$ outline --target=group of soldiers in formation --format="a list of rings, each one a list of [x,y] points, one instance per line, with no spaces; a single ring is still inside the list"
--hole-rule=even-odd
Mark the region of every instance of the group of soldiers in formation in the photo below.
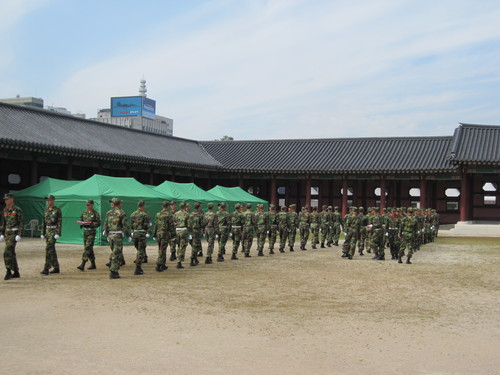
[[[257,240],[257,256],[264,256],[264,247],[267,237],[269,254],[275,254],[274,248],[278,241],[277,251],[284,253],[286,248],[293,252],[298,231],[301,250],[305,251],[310,235],[312,248],[338,246],[341,233],[345,235],[342,251],[342,258],[352,259],[357,247],[360,256],[364,250],[374,254],[374,260],[385,260],[385,247],[390,249],[391,257],[401,263],[406,251],[406,263],[411,264],[410,260],[413,254],[421,245],[434,240],[438,233],[439,217],[435,210],[407,208],[385,209],[382,215],[376,207],[369,208],[365,216],[363,207],[351,207],[344,219],[338,208],[324,205],[320,213],[316,207],[303,206],[300,212],[296,212],[296,205],[277,207],[271,204],[267,213],[263,204],[258,204],[254,213],[251,204],[236,204],[234,212],[228,214],[226,203],[219,203],[216,212],[213,203],[209,203],[207,211],[203,213],[200,202],[194,203],[192,212],[189,202],[182,202],[178,211],[176,202],[163,201],[161,211],[157,213],[153,224],[142,200],[138,202],[138,208],[128,217],[122,207],[122,201],[118,198],[111,198],[111,207],[102,224],[99,213],[94,209],[94,201],[89,199],[78,223],[83,230],[84,250],[81,263],[77,268],[83,272],[88,261],[88,270],[97,269],[93,247],[98,228],[103,225],[102,235],[106,237],[112,250],[108,264],[111,279],[120,278],[119,269],[126,263],[123,254],[123,238],[135,244],[136,254],[134,275],[143,275],[142,263],[148,263],[147,241],[151,234],[158,244],[158,256],[155,270],[160,273],[167,269],[167,250],[170,245],[170,261],[177,261],[176,268],[182,269],[188,243],[191,247],[190,266],[198,266],[198,257],[203,257],[201,240],[204,235],[207,242],[205,264],[212,264],[215,241],[218,242],[217,262],[223,262],[228,240],[232,239],[231,259],[236,261],[239,248],[245,257],[250,257],[254,236]],[[7,271],[5,280],[20,277],[15,251],[15,244],[22,239],[23,221],[21,208],[15,206],[12,194],[5,194],[4,199],[6,204],[0,222],[0,241],[6,241],[4,259]],[[54,204],[55,197],[50,195],[45,198],[47,203],[43,218],[41,238],[46,241],[46,261],[41,274],[45,275],[61,273],[54,244],[62,233],[62,211]]]

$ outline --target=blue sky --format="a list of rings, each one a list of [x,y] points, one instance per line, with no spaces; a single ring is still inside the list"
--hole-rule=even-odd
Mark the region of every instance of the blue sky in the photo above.
[[[157,101],[157,113],[174,119],[174,135],[203,140],[230,135],[237,139],[318,138],[389,136],[451,135],[459,122],[500,125],[500,1],[406,1],[402,0],[356,1],[286,0],[142,1],[0,0],[0,97],[29,96],[42,97],[47,105],[59,106],[94,117],[98,109],[109,107],[109,97],[136,95],[142,76],[147,80],[148,96]]]

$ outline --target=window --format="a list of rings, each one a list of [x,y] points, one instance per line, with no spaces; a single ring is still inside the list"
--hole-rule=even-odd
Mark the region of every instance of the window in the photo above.
[[[484,196],[484,205],[496,205],[496,196]]]
[[[485,182],[482,188],[483,191],[488,192],[492,192],[497,191],[497,189],[498,187],[496,183],[489,182]]]
[[[381,189],[382,188],[379,187],[375,188],[374,192],[375,196],[380,197],[381,195]],[[388,194],[387,189],[385,192],[385,196],[389,195]]]
[[[249,187],[248,187],[247,191],[249,192],[247,193],[254,194],[258,194],[260,193],[260,189],[259,187],[255,187],[251,186]]]
[[[411,188],[409,191],[409,195],[412,197],[420,197],[420,188]]]
[[[278,205],[281,206],[279,207],[285,206],[285,199],[281,198],[283,199],[279,199]]]
[[[18,174],[9,174],[8,176],[8,180],[9,184],[14,184],[12,185],[19,184],[21,181],[21,176]]]
[[[311,199],[311,207],[318,207],[319,201],[318,199]]]
[[[449,211],[458,211],[458,202],[447,202],[446,205],[446,209]]]
[[[455,188],[447,188],[445,191],[446,198],[447,197],[458,197],[460,196],[460,192],[459,189]]]
[[[319,195],[319,187],[315,186],[313,187],[311,187],[311,195]]]
[[[411,201],[410,203],[410,207],[416,208],[420,208],[420,202],[418,201]]]
[[[347,191],[347,195],[350,196],[352,196],[354,191],[353,188],[348,187]],[[343,189],[344,188],[341,188],[341,192],[342,196],[344,194]]]
[[[277,193],[280,195],[285,195],[286,191],[286,187],[282,186],[277,188]]]

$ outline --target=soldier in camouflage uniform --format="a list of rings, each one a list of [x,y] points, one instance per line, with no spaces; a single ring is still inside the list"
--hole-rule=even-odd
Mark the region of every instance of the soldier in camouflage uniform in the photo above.
[[[225,261],[223,256],[226,252],[226,246],[231,229],[231,218],[229,214],[226,209],[227,209],[226,203],[222,202],[219,205],[219,210],[217,214],[217,226],[218,242],[219,248],[217,260],[219,263]]]
[[[242,212],[244,208],[243,206],[237,203],[235,206],[235,210],[231,216],[231,233],[233,242],[233,246],[231,260],[238,260],[237,253],[242,237],[242,230],[244,222],[244,216]]]
[[[252,211],[252,206],[249,202],[247,205],[247,210],[243,213],[244,217],[243,235],[242,236],[243,246],[245,250],[245,257],[250,257],[250,250],[252,245],[255,228],[255,215]]]
[[[332,223],[331,221],[332,217],[331,212],[328,211],[328,206],[323,204],[322,209],[322,210],[319,214],[319,230],[321,234],[321,248],[325,248],[325,243],[329,244],[328,243],[328,239],[330,235],[330,228]]]
[[[358,210],[358,215],[360,223],[358,238],[358,251],[360,255],[363,255],[363,250],[364,250],[367,239],[367,231],[368,219],[366,215],[364,213],[364,207],[359,207]],[[371,252],[370,248],[366,251],[371,254]]]
[[[299,226],[299,221],[298,214],[296,211],[296,204],[291,204],[288,209],[288,214],[289,218],[288,222],[289,226],[289,230],[288,237],[290,252],[292,252],[295,250],[293,248],[295,243],[297,230]]]
[[[12,278],[19,278],[20,276],[15,249],[17,242],[21,241],[21,237],[24,227],[22,210],[14,204],[14,198],[12,194],[6,194],[3,198],[6,206],[3,210],[2,215],[0,218],[0,241],[5,241],[4,257],[4,261],[6,269],[6,274],[3,280],[8,280]]]
[[[81,228],[83,228],[84,251],[82,257],[82,262],[77,268],[82,271],[84,271],[86,262],[90,260],[91,264],[88,268],[89,270],[96,269],[95,256],[93,248],[96,234],[96,229],[101,225],[101,221],[99,213],[94,209],[94,202],[92,199],[88,199],[86,202],[87,209],[81,214],[79,223]]]
[[[171,254],[169,259],[170,261],[174,261],[177,259],[176,254],[176,248],[178,243],[177,232],[174,227],[174,233],[171,237],[170,242],[170,252]],[[174,200],[171,203],[171,209],[172,221],[174,221],[174,218],[177,211],[177,204]]]
[[[155,269],[158,273],[168,269],[168,266],[166,266],[166,258],[167,248],[170,242],[172,232],[176,230],[173,227],[173,218],[169,210],[170,202],[164,201],[162,204],[162,210],[156,214],[155,221],[155,227],[153,236],[156,240],[158,244],[158,257],[157,264]]]
[[[274,246],[276,242],[278,227],[278,217],[276,211],[276,205],[272,204],[269,207],[268,217],[269,231],[268,235],[269,241],[269,254],[274,254]]]
[[[143,275],[142,263],[145,263],[146,258],[146,254],[147,238],[149,238],[150,215],[145,209],[145,203],[142,199],[138,203],[138,209],[131,214],[130,219],[130,224],[133,242],[136,249],[136,257],[135,261],[136,267],[133,275]]]
[[[306,246],[309,236],[310,232],[311,216],[308,206],[304,206],[298,216],[299,224],[300,244],[301,242],[300,249],[304,251],[307,250],[305,246]]]
[[[110,260],[107,264],[110,269],[110,279],[120,279],[119,270],[120,266],[123,265],[123,239],[126,235],[131,240],[126,212],[121,209],[122,205],[122,201],[118,198],[113,198],[110,200],[112,209],[107,212],[103,228],[103,235],[107,237],[111,250]]]
[[[188,221],[190,215],[189,210],[190,207],[188,203],[182,202],[180,206],[181,210],[176,212],[174,216],[174,222],[176,233],[177,243],[178,247],[177,256],[177,263],[176,268],[181,269],[185,267],[181,264],[185,259],[185,254],[187,246],[189,240]]]
[[[42,233],[41,238],[46,240],[46,259],[44,267],[40,273],[44,275],[60,273],[60,269],[55,246],[57,240],[60,237],[62,228],[62,214],[60,208],[54,205],[55,199],[54,195],[50,195],[45,198],[47,202],[47,206],[44,212],[42,223]],[[50,267],[53,267],[53,270],[49,272]]]
[[[279,249],[280,253],[284,253],[285,251],[284,250],[288,236],[289,232],[289,217],[287,212],[287,208],[286,206],[282,206],[280,211],[277,216],[278,220],[278,226],[280,241],[280,245]]]
[[[312,244],[312,249],[316,249],[316,245],[319,244],[320,222],[320,217],[318,211],[318,207],[314,206],[310,215],[311,221],[310,226],[312,238],[311,242]]]
[[[212,256],[214,248],[217,224],[217,214],[213,211],[214,207],[214,203],[208,203],[208,211],[204,214],[203,223],[204,233],[206,237],[208,246],[207,247],[207,255],[205,260],[205,264],[212,264]]]
[[[268,214],[264,210],[264,204],[257,204],[257,214],[256,212],[255,217],[257,244],[258,256],[264,256],[263,250],[265,243],[267,233],[269,229]]]
[[[344,224],[343,220],[342,215],[339,211],[339,210],[338,206],[335,206],[332,215],[332,221],[333,223],[331,232],[332,236],[329,242],[331,244],[329,245],[334,244],[334,246],[339,246],[339,241],[341,230],[344,229]]]
[[[191,250],[190,266],[196,266],[200,263],[197,258],[198,254],[203,251],[202,250],[201,238],[203,233],[203,219],[204,215],[201,209],[201,202],[196,202],[193,207],[194,211],[190,215],[188,221],[188,228],[190,235],[191,244],[192,252]]]
[[[399,237],[400,233],[400,226],[401,218],[397,209],[393,209],[391,212],[391,216],[387,219],[386,236],[390,251],[391,255],[391,259],[397,259],[399,255],[400,239]]]
[[[355,207],[351,207],[349,213],[344,218],[344,222],[345,238],[342,250],[343,252],[342,257],[352,259],[356,248],[356,244],[358,239],[360,226],[360,219],[358,215],[358,209]]]
[[[408,208],[406,216],[402,219],[400,229],[401,243],[398,256],[398,263],[403,263],[402,258],[405,254],[405,250],[408,249],[407,254],[407,259],[406,263],[411,264],[410,260],[416,247],[417,243],[416,237],[418,234],[418,224],[416,219],[413,214],[413,208]]]
[[[385,228],[381,216],[377,212],[377,208],[373,207],[371,209],[371,213],[367,230],[371,234],[369,235],[370,241],[370,248],[374,251],[375,255],[372,259],[377,260],[385,260],[385,251],[384,246]]]

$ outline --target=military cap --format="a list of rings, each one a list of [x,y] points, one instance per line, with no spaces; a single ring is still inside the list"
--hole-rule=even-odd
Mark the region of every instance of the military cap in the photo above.
[[[177,202],[175,201],[171,201],[170,205],[173,206],[177,205]]]
[[[329,207],[328,205],[328,209],[331,210],[334,208],[330,205]]]
[[[5,200],[9,199],[14,197],[13,194],[9,193],[6,193],[3,198]]]
[[[208,203],[207,207],[210,209],[214,207],[214,203],[210,202],[211,203]]]
[[[334,210],[338,210],[339,208],[340,207],[336,206],[335,205]]]
[[[281,207],[281,211],[286,211],[287,209],[286,205],[282,206]]]
[[[195,202],[193,207],[195,208],[193,209],[197,209],[201,207],[201,203],[199,202]]]
[[[115,197],[109,200],[111,201],[108,201],[114,204],[120,204],[121,202],[122,201],[118,198]]]
[[[169,201],[163,201],[162,203],[162,207],[165,208],[166,208],[172,203]]]
[[[328,208],[328,206],[326,205],[322,205],[323,210],[324,209]]]
[[[309,207],[306,205],[302,207],[302,210],[307,210]]]
[[[94,204],[94,200],[92,199],[88,199],[86,202],[86,204]]]
[[[43,199],[47,200],[55,200],[55,199],[54,195],[50,195],[52,194],[49,195]]]
[[[237,202],[234,206],[235,209],[240,209],[241,205],[238,203]]]
[[[318,207],[317,206],[313,206],[312,209],[313,211],[317,211],[318,209]]]
[[[248,208],[252,208],[252,207],[251,203],[247,203],[246,207]]]
[[[137,207],[143,207],[145,205],[145,201],[143,200],[139,200],[137,205],[139,206]]]
[[[296,208],[296,204],[292,204],[288,207],[292,208]]]
[[[270,204],[269,207],[271,209],[276,209],[276,205],[274,204]]]
[[[187,202],[183,201],[180,203],[181,210],[182,209],[188,206]]]
[[[361,205],[358,209],[360,210],[358,211],[364,211],[364,207],[362,206]]]
[[[222,208],[226,208],[226,203],[224,202],[222,202],[218,205]]]

